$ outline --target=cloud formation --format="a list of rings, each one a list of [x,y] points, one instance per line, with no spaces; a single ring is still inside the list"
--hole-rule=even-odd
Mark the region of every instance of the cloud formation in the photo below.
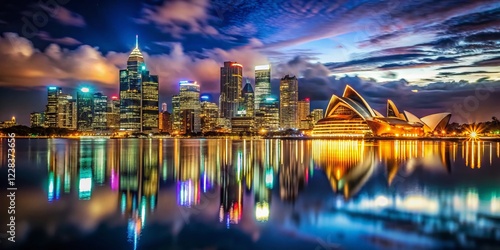
[[[80,27],[82,27],[86,26],[86,23],[83,17],[79,14],[75,12],[73,12],[66,8],[60,5],[53,6],[49,6],[41,4],[40,6],[41,8],[49,13],[51,17],[58,21],[60,23],[64,25]]]

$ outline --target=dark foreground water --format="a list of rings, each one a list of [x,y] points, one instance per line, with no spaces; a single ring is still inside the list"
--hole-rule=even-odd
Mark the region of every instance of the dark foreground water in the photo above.
[[[309,249],[313,250],[334,249],[500,249],[500,144],[495,142],[383,141],[322,141],[268,140],[126,139],[122,140],[18,139],[16,146],[16,243],[11,243],[6,239],[9,220],[7,212],[7,141],[3,139],[0,147],[1,241],[1,249],[214,249]]]

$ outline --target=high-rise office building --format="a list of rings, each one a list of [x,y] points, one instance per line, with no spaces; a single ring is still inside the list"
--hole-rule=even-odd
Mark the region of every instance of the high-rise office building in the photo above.
[[[45,113],[43,112],[34,112],[30,114],[30,127],[44,127],[45,125]]]
[[[106,126],[108,130],[113,131],[119,130],[120,126],[120,101],[118,97],[116,96],[112,96],[109,100],[108,98],[106,113],[106,121],[107,125]]]
[[[215,131],[217,127],[217,122],[219,110],[218,106],[214,103],[208,101],[204,101],[202,102],[201,103],[201,113],[200,117],[201,123],[202,132],[204,133],[212,131]]]
[[[57,111],[58,115],[57,116],[57,128],[64,128],[73,130],[77,128],[76,100],[70,95],[61,93],[58,98]]]
[[[299,129],[308,129],[310,128],[309,124],[310,126],[310,100],[309,98],[305,98],[305,99],[298,101],[297,109],[298,111],[298,115]]]
[[[200,113],[201,109],[200,102],[200,87],[196,81],[182,81],[179,83],[180,91],[179,96],[180,100],[179,101],[181,117],[190,119],[189,123],[192,123],[192,128],[186,129],[188,122],[184,119],[181,119],[181,122],[186,125],[181,126],[181,130],[186,131],[190,133],[196,133],[201,132],[201,128]],[[189,110],[189,113],[186,113],[185,110]],[[183,111],[185,113],[186,114],[182,115]]]
[[[180,95],[174,95],[172,98],[172,132],[175,134],[180,132],[182,122],[181,119],[180,100]]]
[[[235,117],[237,113],[241,99],[242,82],[243,74],[243,66],[235,62],[225,61],[223,67],[221,67],[220,72],[220,116],[224,118],[228,118]]]
[[[298,115],[297,111],[298,93],[298,79],[294,76],[285,75],[280,82],[280,127],[284,129],[289,129],[298,128]]]
[[[78,131],[83,131],[85,132],[92,131],[93,103],[93,96],[90,92],[89,88],[83,87],[77,93],[77,127]]]
[[[135,132],[141,132],[156,131],[158,127],[158,77],[154,75],[150,75],[146,68],[143,56],[138,47],[138,42],[136,36],[136,46],[132,51],[127,61],[127,69],[120,71],[120,130]]]
[[[260,105],[258,112],[256,112],[255,121],[255,128],[259,130],[263,130],[272,131],[278,130],[280,125],[280,113],[279,104],[275,98],[269,97]]]
[[[254,92],[249,80],[248,78],[242,92],[242,101],[240,104],[240,108],[238,111],[238,116],[254,117]]]
[[[93,94],[92,119],[92,129],[96,132],[102,132],[107,130],[107,112],[108,100],[107,96],[106,96],[101,93],[95,93]]]
[[[255,110],[259,109],[261,103],[265,102],[266,98],[270,97],[271,93],[271,70],[270,65],[257,65],[259,66],[255,66],[255,106],[254,104]]]
[[[158,76],[149,74],[149,71],[143,69],[141,78],[142,82],[142,131],[147,132],[158,132],[159,123],[158,119],[159,107],[159,87]]]
[[[167,107],[167,103],[162,103],[162,108],[159,114],[159,132],[167,133],[171,133],[172,131],[172,121],[171,123],[172,118],[170,113],[168,112]]]
[[[46,127],[53,128],[59,127],[58,126],[58,108],[59,96],[62,95],[62,89],[63,88],[50,86],[49,88],[48,86],[47,99],[47,103],[45,111],[45,123]]]

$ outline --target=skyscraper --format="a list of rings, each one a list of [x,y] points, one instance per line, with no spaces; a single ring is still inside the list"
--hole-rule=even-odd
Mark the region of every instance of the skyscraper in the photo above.
[[[30,127],[44,127],[45,125],[45,114],[42,112],[32,112],[30,115]]]
[[[220,76],[220,116],[224,118],[228,118],[235,117],[237,113],[238,108],[241,101],[242,79],[243,66],[235,62],[228,61],[224,63],[224,67],[221,67]]]
[[[47,99],[47,103],[45,113],[45,119],[46,127],[54,128],[58,127],[58,106],[59,96],[62,95],[62,89],[63,88],[50,86],[51,87],[48,87]]]
[[[186,118],[181,120],[184,125],[180,128],[189,128],[187,129],[180,129],[182,130],[191,132],[196,133],[201,132],[201,128],[200,113],[201,109],[200,102],[200,87],[196,81],[181,81],[179,84],[180,89],[179,98],[179,106],[182,117]],[[189,119],[189,125],[187,120],[186,119]]]
[[[57,117],[57,128],[64,128],[74,130],[77,126],[76,102],[71,95],[61,93],[58,97],[57,112],[58,113]]]
[[[285,75],[280,82],[280,128],[287,129],[298,128],[298,116],[297,112],[298,92],[298,79],[294,76]]]
[[[271,93],[271,70],[270,65],[257,65],[259,66],[255,66],[255,106],[254,104],[255,110],[258,110],[261,103],[265,102],[266,98],[270,97]]]
[[[298,105],[297,107],[298,111],[298,115],[299,129],[309,129],[310,119],[310,100],[309,98],[305,98],[305,99],[298,101]]]
[[[254,115],[254,92],[249,80],[248,78],[242,92],[242,101],[240,105],[240,109],[238,112],[245,110],[243,116],[249,117],[253,117]]]
[[[77,93],[77,127],[78,131],[83,131],[85,132],[92,131],[92,124],[93,118],[92,120],[93,104],[93,96],[90,92],[89,88],[83,87]]]
[[[149,71],[143,69],[141,79],[142,77],[142,131],[151,132],[158,132],[159,122],[158,118],[159,106],[159,89],[158,76],[149,74]]]
[[[108,101],[106,96],[101,93],[94,93],[93,97],[92,118],[92,130],[96,131],[97,132],[101,132],[107,130],[107,105]]]
[[[217,126],[217,122],[219,110],[218,106],[214,103],[208,101],[204,101],[202,102],[201,103],[201,114],[200,116],[202,131],[204,133],[212,131],[216,131],[215,130]]]
[[[172,98],[172,121],[173,119],[172,125],[172,129],[174,133],[179,133],[181,128],[181,123],[182,123],[181,119],[180,100],[180,95],[174,95]]]
[[[316,122],[323,118],[324,114],[323,113],[323,109],[314,109],[311,113],[312,119],[312,123],[314,124],[318,123]]]
[[[136,36],[136,46],[129,56],[127,63],[127,69],[120,71],[120,130],[124,130],[128,131],[137,132],[157,131],[158,127],[158,77],[154,75],[150,75],[146,68],[143,56],[138,47],[138,42]]]
[[[108,98],[106,113],[106,120],[107,124],[106,127],[111,131],[115,131],[119,129],[120,127],[120,101],[118,97],[116,96],[112,96],[109,100]]]

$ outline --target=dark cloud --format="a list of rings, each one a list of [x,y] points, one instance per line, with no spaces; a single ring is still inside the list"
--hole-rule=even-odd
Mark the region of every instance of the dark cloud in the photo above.
[[[441,72],[437,75],[442,76],[454,76],[467,75],[484,74],[490,74],[497,73],[499,72],[482,71],[467,71],[465,72]]]

